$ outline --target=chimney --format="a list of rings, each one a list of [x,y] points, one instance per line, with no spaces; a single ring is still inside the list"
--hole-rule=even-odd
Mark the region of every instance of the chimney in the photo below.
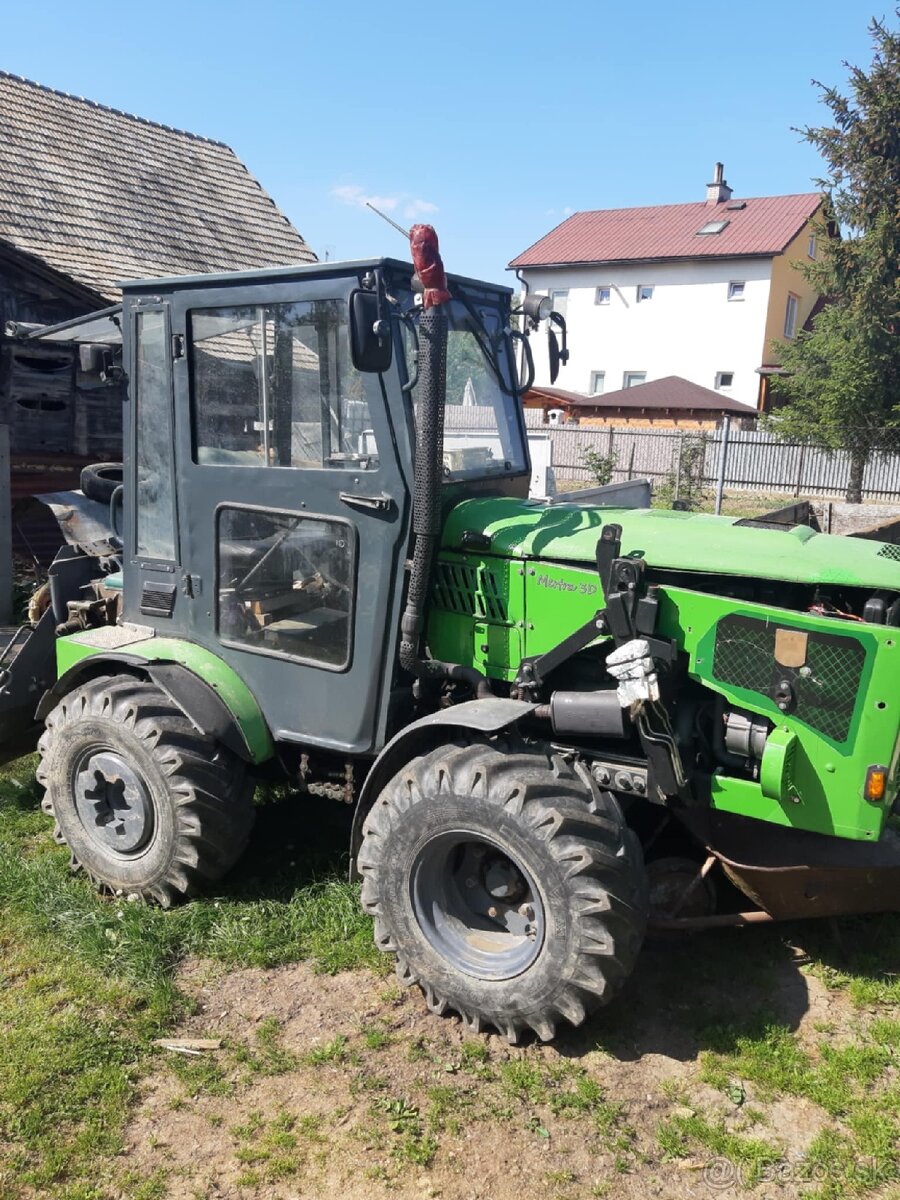
[[[728,201],[732,195],[732,190],[724,180],[723,175],[724,168],[722,162],[716,162],[714,170],[714,180],[707,185],[706,200],[707,206],[713,206]]]

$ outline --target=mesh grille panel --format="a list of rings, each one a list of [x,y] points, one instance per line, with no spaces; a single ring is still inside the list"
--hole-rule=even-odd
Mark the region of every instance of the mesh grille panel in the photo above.
[[[798,668],[789,668],[778,664],[775,659],[776,625],[756,618],[733,616],[722,619],[717,626],[713,671],[715,680],[771,697],[779,681],[788,679],[794,690],[797,703],[792,713],[802,721],[835,741],[845,741],[848,737],[866,654],[864,648],[856,638],[831,634],[808,632],[806,664]]]
[[[501,588],[501,582],[493,571],[485,567],[476,567],[465,564],[440,562],[435,565],[433,590],[434,602],[439,609],[498,623],[507,623],[507,604]]]
[[[878,550],[878,556],[887,558],[896,561],[900,561],[900,545],[889,544],[885,544]]]

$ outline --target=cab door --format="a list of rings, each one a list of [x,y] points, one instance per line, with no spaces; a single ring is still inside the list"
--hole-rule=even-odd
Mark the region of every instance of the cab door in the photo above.
[[[173,327],[184,339],[185,354],[175,361],[180,545],[191,636],[226,659],[253,690],[275,738],[355,753],[374,750],[384,739],[386,703],[396,651],[408,527],[409,487],[400,463],[407,434],[390,410],[383,377],[354,370],[349,354],[348,301],[356,279],[319,279],[183,293],[173,301]]]

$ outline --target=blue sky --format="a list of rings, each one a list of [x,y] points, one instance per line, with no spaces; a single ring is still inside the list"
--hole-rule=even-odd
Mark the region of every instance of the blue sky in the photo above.
[[[699,200],[717,158],[737,196],[809,191],[821,168],[817,155],[790,128],[825,119],[810,79],[844,85],[843,59],[865,66],[871,59],[868,19],[885,13],[864,0],[753,0],[729,4],[676,0],[491,3],[466,0],[438,4],[225,0],[121,5],[45,2],[37,10],[20,0],[0,0],[0,67],[51,86],[226,142],[234,148],[321,257],[345,258],[404,253],[404,241],[363,207],[364,197],[377,197],[401,224],[423,218],[437,226],[448,270],[510,282],[505,263],[574,210]]]

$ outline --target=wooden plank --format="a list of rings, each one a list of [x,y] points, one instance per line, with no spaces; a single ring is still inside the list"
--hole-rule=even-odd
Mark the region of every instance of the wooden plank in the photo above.
[[[0,623],[6,624],[12,621],[12,598],[13,576],[12,549],[11,486],[8,425],[0,424]]]

